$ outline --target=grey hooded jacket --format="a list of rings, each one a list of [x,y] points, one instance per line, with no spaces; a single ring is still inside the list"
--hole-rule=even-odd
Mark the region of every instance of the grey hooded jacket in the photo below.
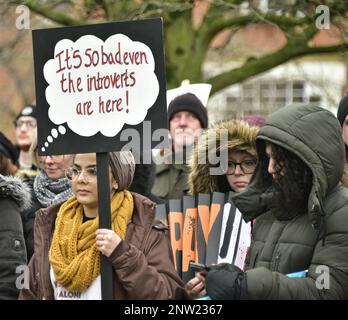
[[[344,147],[340,126],[337,119],[328,111],[316,106],[301,105],[284,107],[270,116],[260,131],[256,141],[259,158],[265,157],[265,141],[281,146],[294,153],[304,161],[313,173],[313,182],[308,201],[308,213],[288,216],[272,205],[272,198],[268,197],[263,189],[261,181],[265,168],[259,163],[249,186],[245,192],[235,195],[233,201],[243,214],[244,219],[248,221],[257,218],[253,230],[253,239],[247,261],[247,281],[248,293],[252,299],[348,299],[348,190],[339,184],[344,169]],[[303,270],[308,270],[308,277],[292,278],[285,275]]]

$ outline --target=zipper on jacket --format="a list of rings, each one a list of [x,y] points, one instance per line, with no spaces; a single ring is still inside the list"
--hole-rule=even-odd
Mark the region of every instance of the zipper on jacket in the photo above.
[[[256,266],[256,262],[257,264],[259,252],[257,252],[254,259],[253,258],[252,264],[250,264],[249,268],[255,268]],[[250,246],[249,249],[250,251]],[[246,268],[246,265],[245,266]]]

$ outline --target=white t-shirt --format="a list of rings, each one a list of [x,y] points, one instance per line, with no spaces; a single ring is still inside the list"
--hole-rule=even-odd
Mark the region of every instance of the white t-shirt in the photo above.
[[[101,300],[101,277],[100,274],[84,292],[73,291],[69,291],[62,286],[56,282],[55,275],[52,267],[50,267],[50,275],[51,281],[54,291],[54,296],[55,300]]]

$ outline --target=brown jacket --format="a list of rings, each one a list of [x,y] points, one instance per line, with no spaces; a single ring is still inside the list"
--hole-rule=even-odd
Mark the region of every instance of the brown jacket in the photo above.
[[[134,210],[132,220],[127,227],[126,238],[114,251],[109,258],[114,270],[114,299],[185,299],[186,295],[182,281],[175,271],[171,252],[168,241],[165,236],[163,225],[154,223],[154,208],[155,204],[148,199],[136,193],[132,193],[134,200]],[[19,299],[54,299],[54,294],[50,279],[48,254],[54,230],[55,220],[61,204],[39,210],[35,222],[35,249],[34,254],[29,264],[30,274],[30,288],[21,290]]]

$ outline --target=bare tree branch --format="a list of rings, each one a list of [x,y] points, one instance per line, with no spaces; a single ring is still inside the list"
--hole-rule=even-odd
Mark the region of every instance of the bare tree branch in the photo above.
[[[295,26],[299,26],[303,25],[308,22],[308,18],[297,18],[291,17],[281,16],[271,13],[262,14],[253,12],[255,13],[247,14],[249,15],[235,16],[225,19],[221,14],[219,18],[214,18],[214,20],[210,22],[206,18],[205,23],[205,28],[208,30],[205,30],[205,41],[209,43],[215,36],[218,33],[226,28],[231,27],[240,27],[245,26],[252,23],[270,23],[276,25],[284,31],[288,31]]]
[[[63,25],[67,25],[71,26],[76,25],[80,25],[86,23],[87,23],[87,21],[75,19],[66,14],[61,11],[56,10],[54,9],[50,6],[42,4],[41,5],[39,1],[28,0],[24,1],[12,1],[12,3],[21,4],[25,5],[32,11],[59,24]]]
[[[342,20],[348,15],[348,1],[339,0],[326,0],[286,1],[286,7],[282,2],[280,11],[272,11],[264,12],[251,0],[247,9],[247,13],[242,13],[241,9],[247,1],[243,0],[209,0],[209,7],[199,27],[193,27],[192,20],[192,11],[196,3],[195,0],[98,0],[79,0],[78,7],[75,1],[61,0],[9,0],[6,4],[11,3],[27,5],[31,10],[50,20],[63,25],[76,25],[95,22],[93,14],[97,11],[101,20],[97,22],[105,21],[130,20],[158,16],[162,16],[165,28],[166,72],[168,88],[179,85],[183,78],[189,78],[193,81],[203,81],[202,68],[212,40],[219,32],[231,27],[234,31],[254,23],[269,24],[280,29],[288,39],[285,46],[279,50],[261,57],[248,59],[242,67],[227,71],[220,75],[207,79],[213,83],[213,93],[237,82],[243,81],[249,77],[254,76],[289,60],[309,54],[331,53],[335,50],[347,50],[346,45],[326,47],[313,47],[308,44],[319,30],[315,28],[315,19],[319,17],[320,13],[316,13],[317,4],[327,5],[330,10],[330,17],[331,23]],[[71,10],[62,10],[62,4],[70,3]],[[347,33],[344,24],[342,33]],[[305,16],[298,16],[299,11]],[[79,15],[86,18],[79,20]]]
[[[245,80],[252,76],[266,71],[272,68],[296,58],[311,54],[334,53],[348,51],[348,43],[343,44],[334,46],[311,47],[305,46],[298,46],[295,44],[287,45],[281,49],[274,53],[265,55],[256,59],[251,59],[245,63],[242,67],[231,70],[206,80],[207,82],[212,84],[212,94],[213,94],[224,88],[228,85],[231,85]]]

